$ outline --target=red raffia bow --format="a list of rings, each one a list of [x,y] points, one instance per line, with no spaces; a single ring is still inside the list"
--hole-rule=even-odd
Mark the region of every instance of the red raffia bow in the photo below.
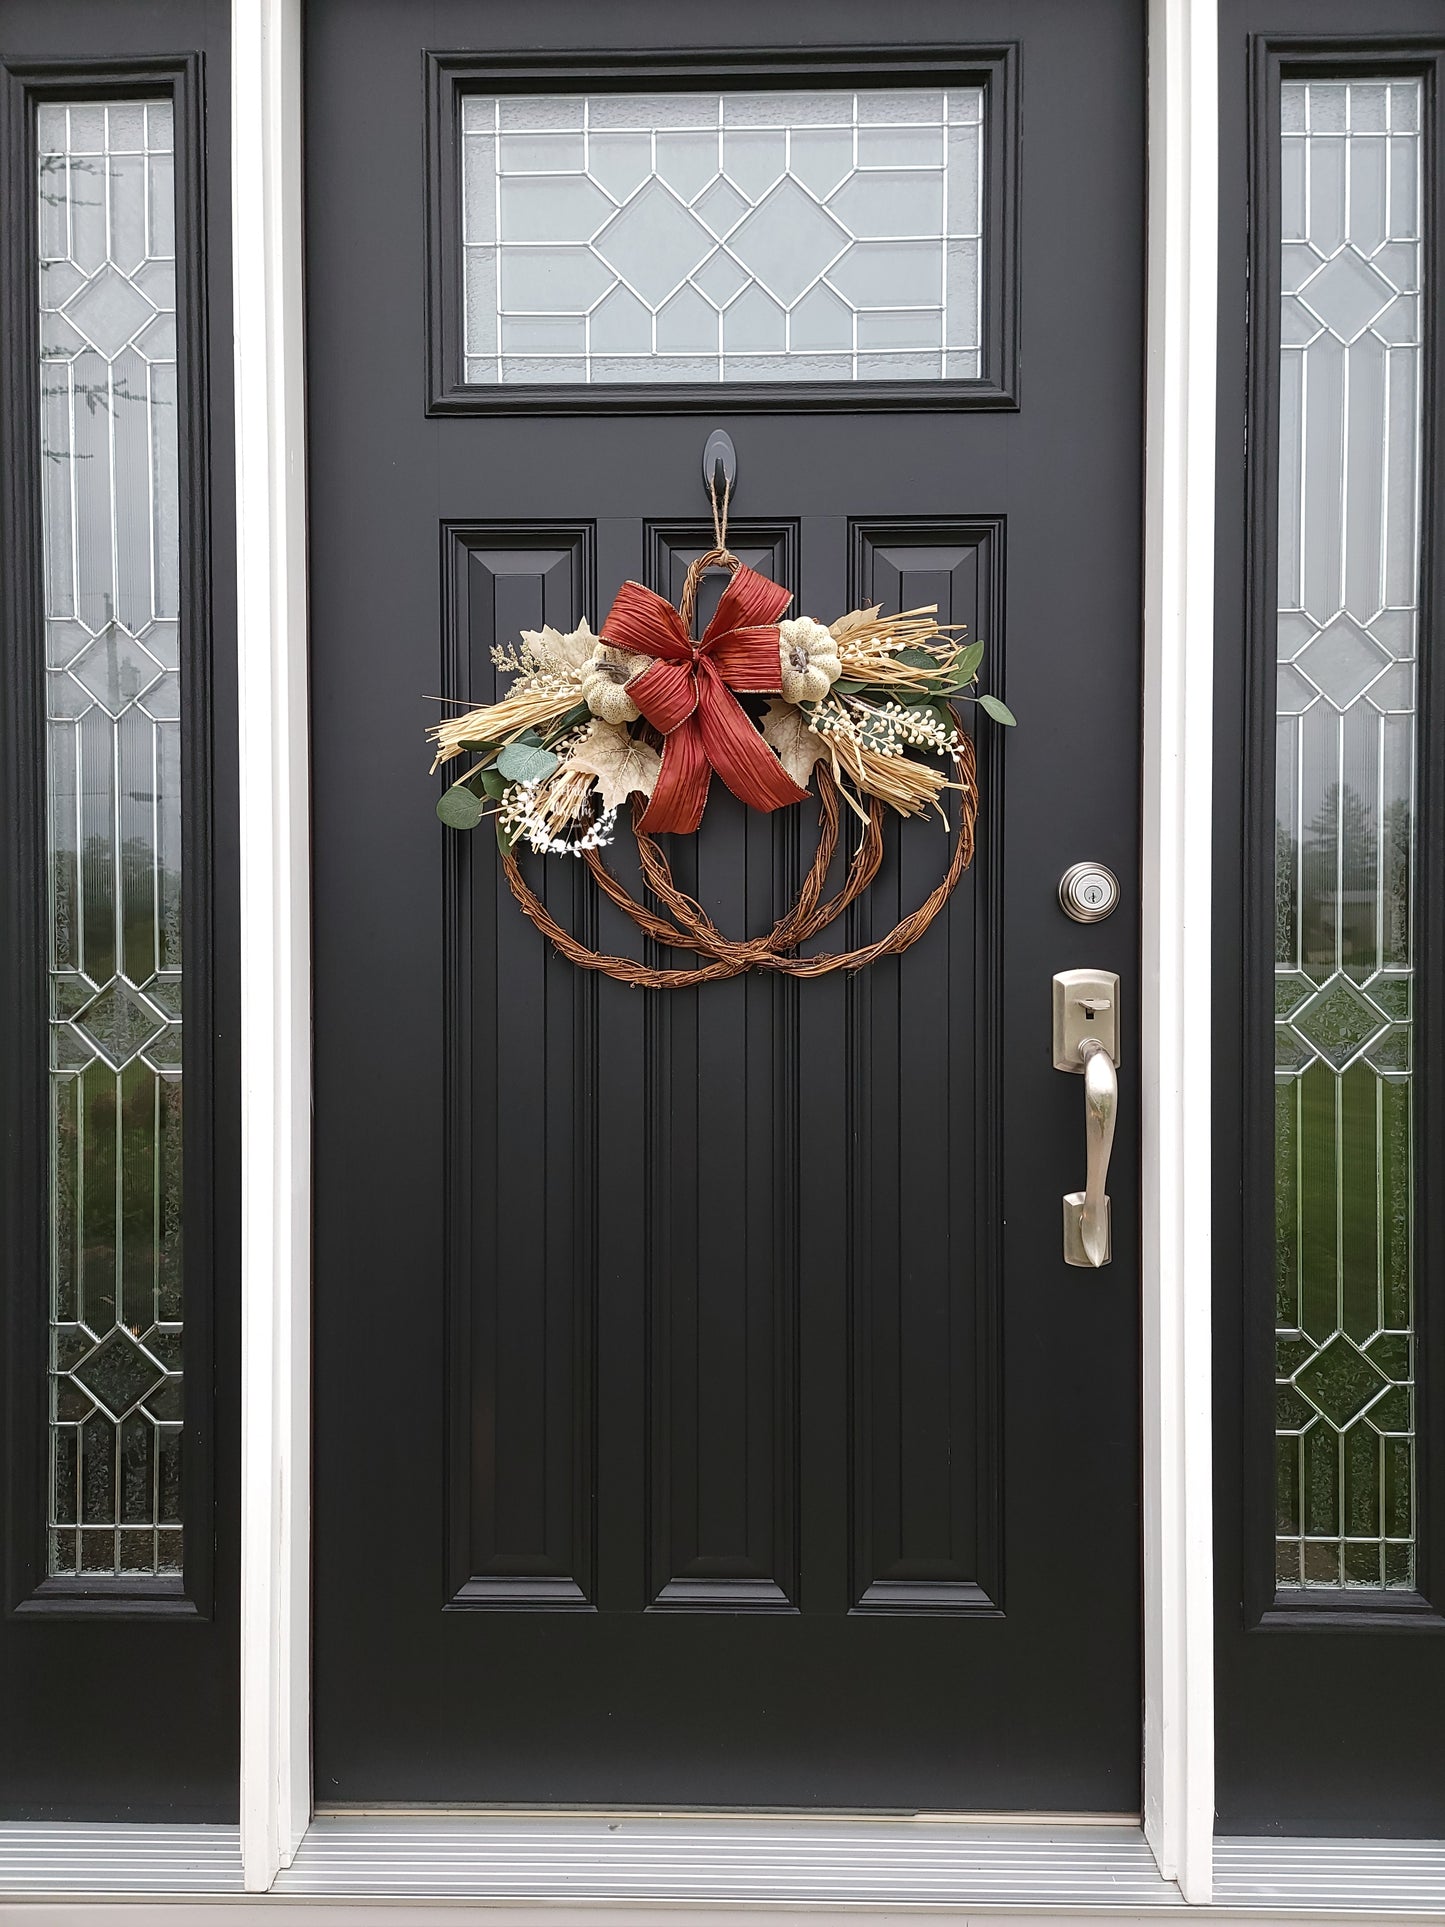
[[[780,689],[779,618],[792,599],[790,593],[747,567],[737,569],[701,639],[694,643],[676,607],[634,580],[624,583],[601,630],[602,640],[617,648],[654,658],[653,665],[625,685],[642,716],[665,737],[661,771],[639,829],[647,833],[693,833],[701,820],[713,770],[748,807],[765,813],[804,799],[807,793],[790,779],[732,692],[775,693]]]

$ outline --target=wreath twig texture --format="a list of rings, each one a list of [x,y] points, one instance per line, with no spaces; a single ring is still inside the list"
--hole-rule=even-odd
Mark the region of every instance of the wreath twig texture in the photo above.
[[[725,546],[724,522],[717,545],[690,564],[677,609],[637,583],[625,584],[597,638],[584,623],[569,637],[548,629],[524,634],[520,649],[494,650],[494,661],[517,678],[501,701],[447,720],[432,730],[438,764],[471,752],[475,763],[444,795],[437,814],[459,830],[495,815],[504,875],[525,916],[572,963],[640,988],[683,988],[760,969],[803,978],[856,969],[910,948],[940,913],[973,858],[979,796],[973,739],[960,721],[955,702],[972,694],[983,649],[935,623],[935,607],[884,618],[877,608],[855,611],[828,628],[805,617],[783,622],[790,595],[743,565]],[[777,810],[818,792],[819,841],[796,900],[765,936],[731,939],[677,882],[657,836],[696,830],[714,774],[754,810]],[[906,816],[934,812],[947,824],[946,791],[958,795],[948,870],[928,897],[884,936],[851,950],[804,955],[800,949],[843,914],[873,882],[882,861],[884,806]],[[601,891],[654,943],[697,956],[690,966],[656,966],[594,949],[563,928],[527,882],[517,852],[521,842],[544,854],[569,854],[585,862]],[[634,897],[602,860],[627,797],[648,903]],[[699,584],[709,568],[726,568],[732,579],[701,639],[692,636]],[[824,900],[846,804],[863,827],[838,891]],[[1014,720],[998,698],[980,694],[978,704],[1001,723]],[[772,696],[759,723],[747,702]]]

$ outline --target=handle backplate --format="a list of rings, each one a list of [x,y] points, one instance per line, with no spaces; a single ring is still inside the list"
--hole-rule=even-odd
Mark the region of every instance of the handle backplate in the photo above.
[[[1053,980],[1053,1060],[1056,1068],[1083,1076],[1085,1089],[1086,1188],[1063,1196],[1063,1257],[1070,1266],[1100,1268],[1111,1261],[1111,1206],[1105,1187],[1114,1138],[1118,1091],[1116,1070],[1119,1052],[1119,977],[1113,972],[1080,969],[1057,973]]]

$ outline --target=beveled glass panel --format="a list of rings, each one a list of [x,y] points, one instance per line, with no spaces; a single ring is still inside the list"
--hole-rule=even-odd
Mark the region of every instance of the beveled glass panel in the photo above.
[[[41,476],[47,678],[48,959],[50,976],[50,1572],[59,1575],[141,1578],[181,1572],[182,1322],[181,815],[178,623],[179,513],[172,108],[168,102],[46,103],[38,113]]]
[[[1275,893],[1277,1580],[1282,1587],[1383,1590],[1414,1585],[1415,1535],[1412,1020],[1417,732],[1415,661],[1420,569],[1420,82],[1328,80],[1283,83],[1281,105],[1282,282]]]
[[[461,133],[464,356],[468,383],[973,378],[979,373],[982,328],[983,92],[967,88],[549,98],[464,96]]]

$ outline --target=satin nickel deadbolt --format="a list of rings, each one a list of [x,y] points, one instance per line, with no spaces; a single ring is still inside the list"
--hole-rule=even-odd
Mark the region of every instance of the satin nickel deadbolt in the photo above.
[[[1081,862],[1071,866],[1061,878],[1058,892],[1060,905],[1066,915],[1076,922],[1087,923],[1099,922],[1108,917],[1119,904],[1120,890],[1117,878],[1102,864],[1095,862]]]
[[[1111,1261],[1110,1201],[1105,1188],[1115,1129],[1118,1096],[1117,1067],[1119,1056],[1119,977],[1113,972],[1080,969],[1057,973],[1053,980],[1053,1063],[1058,1070],[1083,1075],[1085,1104],[1086,1181],[1084,1190],[1063,1196],[1063,1257],[1071,1265],[1098,1269]]]

